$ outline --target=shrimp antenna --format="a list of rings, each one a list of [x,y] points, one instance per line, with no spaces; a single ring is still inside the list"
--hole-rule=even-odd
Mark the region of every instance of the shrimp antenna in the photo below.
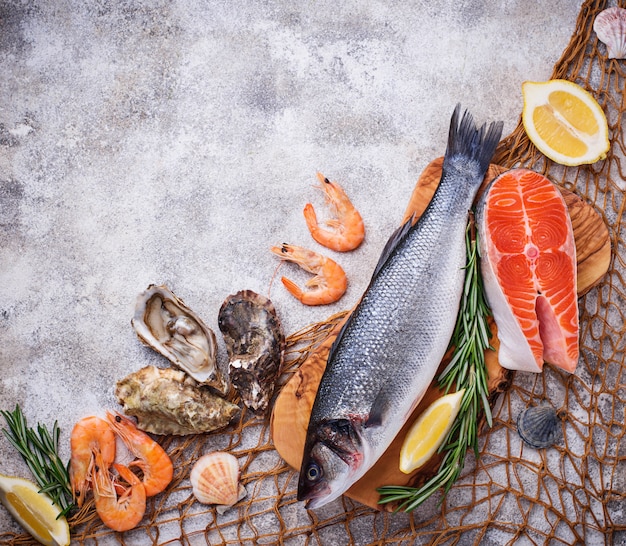
[[[276,267],[272,276],[269,283],[267,295],[268,299],[271,299],[270,295],[272,286],[275,279],[277,275],[279,270],[285,262],[283,261],[285,260],[280,260]]]

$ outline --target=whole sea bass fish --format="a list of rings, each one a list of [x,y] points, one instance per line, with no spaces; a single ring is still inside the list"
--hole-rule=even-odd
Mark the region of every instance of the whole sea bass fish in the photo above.
[[[385,247],[367,290],[339,334],[330,352],[310,416],[298,486],[298,500],[307,500],[307,508],[317,508],[337,498],[368,471],[384,452],[405,423],[431,383],[446,351],[453,332],[462,293],[466,260],[465,232],[470,208],[501,136],[502,121],[477,129],[467,110],[459,121],[461,107],[457,105],[452,116],[441,181],[427,209],[415,224],[410,220],[393,235]]]

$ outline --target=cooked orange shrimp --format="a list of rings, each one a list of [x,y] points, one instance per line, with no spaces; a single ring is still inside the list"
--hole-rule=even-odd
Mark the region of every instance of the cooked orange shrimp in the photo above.
[[[144,486],[139,478],[126,466],[119,464],[112,465],[119,474],[129,485],[125,485],[117,480],[113,481],[108,470],[103,468],[98,462],[102,460],[99,452],[96,457],[94,493],[96,512],[104,524],[108,527],[119,532],[130,530],[137,526],[145,514],[146,506],[146,495]]]
[[[101,452],[102,464],[108,470],[114,460],[116,451],[116,442],[114,432],[105,420],[95,416],[89,416],[78,421],[73,428],[70,439],[71,455],[69,473],[74,499],[80,508],[83,503],[87,492],[93,482],[94,452]]]
[[[173,476],[173,466],[171,460],[163,448],[147,434],[136,427],[132,420],[118,413],[107,412],[107,417],[112,428],[120,437],[129,450],[138,460],[131,462],[128,466],[136,466],[142,470],[146,496],[150,497],[164,490],[171,481]]]
[[[320,305],[332,303],[340,299],[347,289],[347,278],[341,266],[331,259],[313,251],[300,247],[283,243],[280,247],[276,246],[271,248],[271,251],[286,261],[294,262],[303,269],[316,275],[305,283],[306,287],[312,289],[304,291],[289,279],[282,276],[281,280],[289,292],[306,305]]]
[[[324,222],[330,229],[325,229],[319,226],[313,205],[309,202],[304,209],[304,216],[311,235],[320,244],[336,251],[349,251],[358,247],[364,239],[365,230],[362,218],[347,196],[345,192],[337,182],[331,182],[318,171],[317,175],[321,184],[320,189],[324,192],[326,200],[330,205],[334,216]]]

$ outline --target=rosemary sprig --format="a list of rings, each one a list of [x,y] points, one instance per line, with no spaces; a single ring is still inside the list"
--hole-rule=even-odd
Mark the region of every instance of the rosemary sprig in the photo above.
[[[456,391],[465,389],[458,415],[449,433],[439,449],[444,455],[437,473],[420,488],[401,486],[384,486],[378,489],[380,496],[379,504],[398,502],[397,510],[412,511],[438,490],[443,489],[443,495],[438,504],[440,504],[463,470],[467,448],[473,448],[475,455],[479,457],[478,436],[479,413],[484,412],[488,425],[492,427],[492,416],[488,399],[487,369],[485,365],[484,352],[489,347],[491,334],[487,320],[491,313],[484,295],[484,290],[480,269],[478,243],[473,221],[469,221],[466,232],[467,263],[465,269],[464,289],[459,312],[450,345],[454,347],[452,359],[438,378],[439,384],[446,393],[454,386]]]
[[[36,431],[29,427],[20,407],[16,405],[15,411],[11,412],[0,410],[10,430],[2,429],[10,442],[19,452],[31,471],[37,483],[41,488],[40,492],[46,492],[59,507],[62,511],[59,517],[65,516],[74,507],[67,465],[63,464],[58,454],[58,447],[60,435],[60,430],[56,421],[51,434],[44,425],[38,424]]]

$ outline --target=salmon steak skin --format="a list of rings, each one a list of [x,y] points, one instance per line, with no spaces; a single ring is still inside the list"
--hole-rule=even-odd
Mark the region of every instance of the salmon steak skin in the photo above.
[[[573,231],[566,203],[556,185],[543,175],[528,169],[519,168],[510,170],[497,177],[490,183],[477,203],[476,219],[481,257],[481,269],[486,296],[496,322],[500,344],[498,359],[503,368],[540,373],[545,362],[571,373],[575,371],[579,356],[579,319],[577,289],[576,253]]]

